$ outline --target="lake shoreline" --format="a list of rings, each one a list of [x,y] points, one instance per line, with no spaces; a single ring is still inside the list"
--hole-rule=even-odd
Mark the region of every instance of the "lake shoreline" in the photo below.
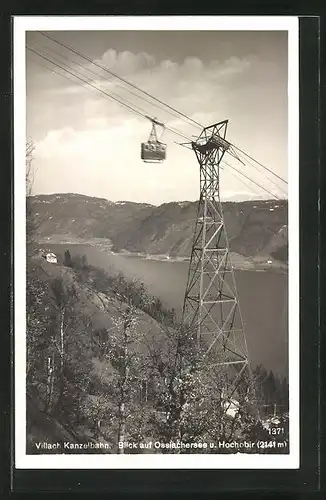
[[[111,240],[102,238],[87,239],[77,238],[71,238],[67,236],[52,236],[50,237],[38,239],[37,243],[42,246],[50,245],[75,245],[95,247],[101,251],[114,255],[126,257],[137,257],[146,260],[165,262],[190,262],[190,258],[185,256],[173,256],[166,254],[149,254],[142,252],[132,252],[125,249],[118,251],[112,251],[113,246]],[[282,262],[276,261],[269,262],[267,257],[252,258],[230,252],[230,256],[232,265],[235,270],[266,272],[271,271],[283,274],[288,274],[288,266]]]
[[[288,371],[288,274],[274,269],[261,270],[243,269],[235,268],[234,271],[244,324],[250,357],[254,365],[261,364],[285,377]],[[190,262],[145,258],[133,253],[114,253],[106,246],[95,244],[83,244],[65,240],[58,243],[46,239],[46,244],[39,245],[42,251],[48,249],[57,255],[59,264],[64,263],[64,252],[69,249],[72,257],[79,255],[86,255],[88,264],[102,269],[110,275],[115,275],[120,272],[128,279],[135,280],[144,284],[150,296],[158,297],[168,309],[174,308],[177,314],[181,314],[182,310]]]

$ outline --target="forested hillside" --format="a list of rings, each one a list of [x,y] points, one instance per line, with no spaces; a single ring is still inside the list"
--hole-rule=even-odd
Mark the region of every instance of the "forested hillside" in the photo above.
[[[63,265],[50,264],[40,257],[32,257],[29,262],[27,296],[27,453],[49,453],[51,449],[37,448],[36,444],[57,441],[69,443],[70,448],[60,448],[56,453],[75,453],[77,444],[83,445],[83,453],[98,452],[101,442],[101,452],[110,453],[159,453],[172,452],[164,448],[120,449],[117,443],[125,441],[139,443],[181,441],[195,443],[256,437],[266,438],[267,433],[257,421],[251,402],[241,401],[241,413],[237,419],[231,419],[222,412],[222,388],[218,368],[202,365],[202,351],[192,342],[192,333],[188,328],[177,323],[173,310],[167,310],[157,298],[150,296],[142,283],[128,280],[122,275],[109,276],[102,270],[89,265],[83,256],[72,258],[67,249]],[[287,401],[287,383],[258,367],[255,372],[255,383],[260,406],[265,414],[272,413],[275,403],[286,424]],[[195,448],[180,451],[188,453],[213,452],[209,450]]]
[[[153,254],[167,254],[171,256],[189,257],[191,249],[197,206],[197,202],[170,202],[157,207],[152,205],[123,201],[114,203],[107,200],[70,193],[66,194],[42,195],[31,197],[29,205],[36,221],[38,238],[57,237],[56,239],[73,238],[90,240],[96,238],[110,239],[116,251],[124,250]],[[242,202],[223,202],[224,217],[231,251],[247,257],[272,257],[287,263],[287,200],[259,200]]]

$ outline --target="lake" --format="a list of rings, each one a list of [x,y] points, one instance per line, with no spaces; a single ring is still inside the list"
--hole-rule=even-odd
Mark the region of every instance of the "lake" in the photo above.
[[[288,278],[287,274],[270,271],[256,271],[236,270],[235,275],[240,306],[243,318],[250,359],[253,367],[261,363],[267,369],[271,369],[282,377],[288,374]],[[72,256],[77,254],[86,255],[89,264],[102,268],[109,273],[115,273],[120,270],[126,277],[139,279],[147,286],[149,293],[160,298],[165,305],[170,308],[174,307],[179,312],[182,307],[186,284],[189,263],[145,259],[134,255],[113,254],[96,247],[78,244],[67,244],[61,245],[48,243],[47,247],[62,258],[64,251],[68,249]]]

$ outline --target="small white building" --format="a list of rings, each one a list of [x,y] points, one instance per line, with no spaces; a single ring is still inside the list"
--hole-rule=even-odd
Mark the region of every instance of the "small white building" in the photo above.
[[[238,401],[232,398],[230,400],[226,400],[222,401],[222,407],[225,412],[226,415],[234,419],[237,415],[239,412],[240,406]]]
[[[276,415],[272,417],[262,420],[262,425],[265,430],[268,430],[274,426],[279,426],[281,423],[281,419],[277,416]]]
[[[56,254],[50,252],[50,253],[45,254],[45,258],[47,261],[47,262],[56,264],[57,262],[57,258]]]

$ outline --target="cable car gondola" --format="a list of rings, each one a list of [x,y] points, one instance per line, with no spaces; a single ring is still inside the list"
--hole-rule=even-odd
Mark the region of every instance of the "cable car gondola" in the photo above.
[[[158,140],[156,126],[162,127],[161,138],[165,128],[164,124],[156,120],[156,118],[152,118],[147,116],[147,117],[152,123],[152,127],[148,141],[141,144],[141,158],[144,162],[153,163],[158,163],[163,162],[166,158],[166,144],[165,144]]]

